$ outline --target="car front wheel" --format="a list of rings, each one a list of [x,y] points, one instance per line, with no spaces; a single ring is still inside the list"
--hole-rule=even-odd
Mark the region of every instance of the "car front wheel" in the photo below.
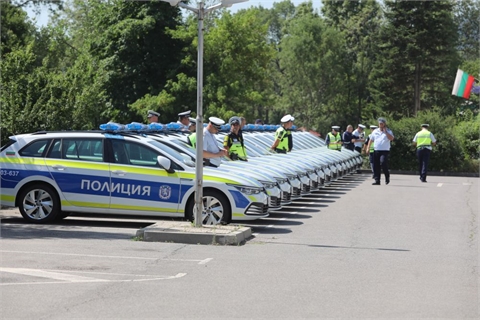
[[[209,225],[226,224],[230,223],[231,217],[231,210],[229,202],[226,196],[217,191],[209,190],[205,190],[203,196],[202,221],[202,225]],[[194,199],[189,202],[187,209],[187,217],[190,221],[194,221],[194,218],[196,214],[196,209]]]
[[[27,186],[19,195],[19,210],[23,217],[27,220],[34,223],[45,223],[54,220],[60,212],[60,203],[56,192],[51,186],[40,184]]]

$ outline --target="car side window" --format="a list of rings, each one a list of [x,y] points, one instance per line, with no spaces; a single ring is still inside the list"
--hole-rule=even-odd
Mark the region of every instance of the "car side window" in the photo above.
[[[103,162],[103,139],[94,138],[90,139],[86,138],[80,138],[78,139],[55,139],[47,157],[49,158],[64,159],[99,162]]]
[[[42,140],[37,140],[31,143],[22,149],[19,153],[21,156],[28,157],[42,157],[47,149],[47,148],[51,141],[51,139],[40,139]]]
[[[157,160],[158,154],[152,150],[142,145],[133,142],[121,140],[117,140],[113,139],[112,144],[115,163],[127,164],[132,165],[152,167],[158,167]]]

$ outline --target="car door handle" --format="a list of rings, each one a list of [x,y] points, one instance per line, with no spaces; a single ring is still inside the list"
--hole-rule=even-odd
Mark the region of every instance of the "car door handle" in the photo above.
[[[65,167],[61,165],[52,165],[52,168],[59,171],[64,171],[65,169]]]
[[[113,173],[120,176],[124,176],[126,173],[126,171],[120,170],[113,170],[112,173]]]

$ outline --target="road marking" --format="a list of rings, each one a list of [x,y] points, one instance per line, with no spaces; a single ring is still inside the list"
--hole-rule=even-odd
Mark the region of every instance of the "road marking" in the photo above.
[[[142,257],[120,256],[95,255],[83,254],[65,253],[43,252],[38,252],[18,251],[4,250],[0,250],[0,253],[11,253],[32,254],[55,255],[71,256],[101,258],[105,258],[128,259],[148,260],[161,261],[177,261],[196,262],[200,262],[205,260],[195,259],[166,259],[156,258]]]
[[[206,264],[212,260],[214,259],[212,258],[209,258],[205,259],[199,262],[198,264],[203,265],[201,264]]]
[[[438,182],[437,187],[442,187],[443,183],[439,183]]]
[[[122,274],[110,273],[69,271],[76,273],[102,274],[105,275],[117,275],[139,277],[137,276],[151,277],[155,278],[131,279],[120,279],[116,280],[100,279],[88,277],[77,276],[65,273],[62,269],[61,272],[55,272],[37,269],[15,268],[0,268],[0,272],[5,272],[30,276],[59,280],[61,281],[47,281],[8,283],[0,283],[0,286],[26,285],[43,284],[68,284],[75,283],[114,282],[138,282],[162,280],[167,280],[176,279],[184,277],[188,273],[179,273],[173,276],[156,277],[152,275]]]
[[[55,272],[51,272],[43,270],[38,269],[16,268],[0,268],[0,272],[5,272],[24,275],[36,277],[40,277],[45,278],[57,280],[71,282],[104,282],[108,280],[97,279],[88,277],[79,276],[63,273]]]

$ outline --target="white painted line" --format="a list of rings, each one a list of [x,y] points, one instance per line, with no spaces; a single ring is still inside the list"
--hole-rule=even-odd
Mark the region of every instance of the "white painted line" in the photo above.
[[[123,282],[139,282],[150,281],[165,280],[169,280],[176,279],[184,277],[188,273],[179,273],[174,276],[161,277],[142,279],[129,279],[111,280],[95,279],[80,281],[55,282],[51,281],[39,282],[32,282],[4,283],[0,283],[0,286],[29,285],[30,287],[31,285],[50,284],[60,284],[83,283],[103,282],[107,282],[111,283],[114,282],[118,283]],[[129,276],[134,276],[133,274]]]
[[[439,183],[438,182],[437,187],[442,187],[443,183]]]
[[[206,264],[212,260],[214,259],[212,258],[209,258],[205,259],[199,262],[200,263],[197,263],[201,265]]]
[[[5,272],[24,275],[36,277],[39,277],[51,279],[72,282],[104,282],[108,280],[97,279],[86,277],[67,274],[66,273],[52,272],[37,269],[17,268],[0,268],[0,272]]]
[[[81,254],[65,253],[43,252],[38,252],[18,251],[4,250],[0,250],[0,253],[9,253],[32,254],[54,255],[69,256],[87,257],[100,258],[106,258],[129,259],[147,260],[162,261],[178,261],[195,262],[199,262],[204,260],[194,259],[166,259],[156,258],[142,257],[120,256],[95,255]]]
[[[287,218],[281,218],[280,221],[288,220],[287,219]]]

